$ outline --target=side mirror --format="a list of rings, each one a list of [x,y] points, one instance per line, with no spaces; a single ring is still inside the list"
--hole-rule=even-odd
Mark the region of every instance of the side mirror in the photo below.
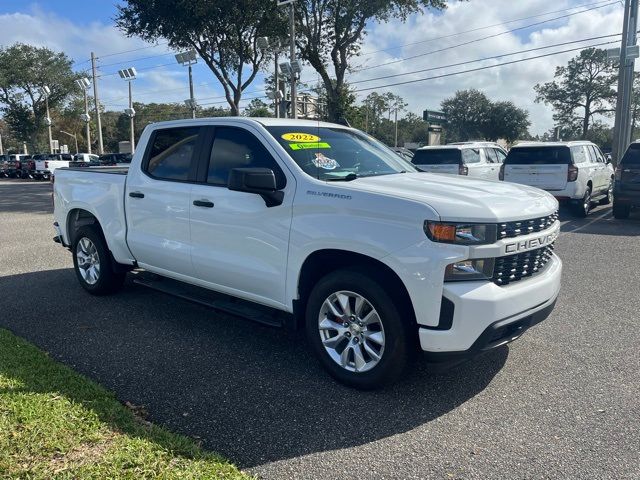
[[[267,207],[277,206],[282,204],[284,197],[284,193],[277,189],[275,175],[272,169],[265,168],[235,168],[230,171],[228,182],[228,190],[258,194],[263,198]]]

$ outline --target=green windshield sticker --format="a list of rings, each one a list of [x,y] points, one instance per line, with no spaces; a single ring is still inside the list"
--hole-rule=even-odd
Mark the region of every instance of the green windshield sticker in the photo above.
[[[292,150],[315,149],[330,149],[331,147],[329,143],[323,142],[317,142],[313,143],[297,143],[289,144],[289,146]]]

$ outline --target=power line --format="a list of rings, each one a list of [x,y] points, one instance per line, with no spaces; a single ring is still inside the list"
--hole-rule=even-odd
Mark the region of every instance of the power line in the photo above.
[[[617,43],[615,40],[606,42],[579,47],[565,50],[536,56],[523,59],[519,59],[492,65],[454,72],[428,77],[400,82],[369,87],[354,90],[355,93],[380,89],[395,86],[417,83],[429,80],[445,78],[459,75],[467,73],[471,73],[484,70],[491,69],[532,60],[538,59],[581,50],[588,48],[592,48]]]
[[[156,44],[127,50],[100,55],[100,56],[96,58],[105,58],[133,52],[160,46],[164,46],[169,44],[169,42],[161,42]]]
[[[471,60],[445,65],[433,67],[407,72],[366,79],[358,80],[349,82],[351,85],[384,79],[392,78],[430,71],[460,66],[483,61],[498,59],[504,57],[525,53],[574,44],[589,41],[604,39],[621,35],[621,33],[612,34],[593,37],[577,40],[565,42],[523,50]]]
[[[469,30],[454,33],[442,36],[434,37],[424,40],[404,44],[382,49],[362,53],[361,56],[367,56],[376,53],[390,51],[409,46],[431,42],[487,29],[510,24],[520,21],[541,17],[547,15],[569,11],[609,2],[612,0],[600,0],[602,1],[579,5],[571,8],[551,11],[517,19],[508,20],[503,22],[481,27],[477,27]],[[612,3],[618,3],[617,1]]]
[[[430,51],[375,65],[356,69],[357,72],[368,70],[402,62],[413,59],[457,48],[500,36],[518,31],[527,29],[553,21],[569,17],[608,6],[618,3],[618,0],[577,12],[567,14],[515,28],[513,29],[494,34],[457,44]]]

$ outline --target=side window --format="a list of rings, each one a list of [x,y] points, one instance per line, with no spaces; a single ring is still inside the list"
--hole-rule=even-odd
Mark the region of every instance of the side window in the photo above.
[[[497,149],[494,149],[494,151],[498,159],[498,163],[502,164],[506,158],[506,154],[501,150]]]
[[[587,158],[585,149],[581,146],[572,146],[571,148],[571,152],[573,159],[574,164],[586,163],[588,160]]]
[[[463,163],[468,164],[477,163],[481,163],[480,150],[473,148],[466,148],[462,150],[462,155]]]
[[[148,154],[148,160],[146,163],[145,169],[149,175],[159,179],[185,181],[189,179],[189,174],[194,158],[194,153],[200,127],[185,127],[183,128],[173,128],[158,130],[155,133],[152,145]]]
[[[259,140],[251,133],[241,128],[223,127],[216,127],[215,135],[210,158],[207,179],[207,183],[215,185],[227,186],[229,174],[233,168],[268,168],[273,170],[275,175],[277,188],[282,189],[286,184],[286,177],[271,155]]]
[[[595,155],[597,162],[602,163],[606,163],[604,156],[601,151],[597,146],[591,146],[592,149]]]
[[[485,150],[487,158],[489,163],[499,163],[499,162],[495,149],[491,148],[486,148]]]

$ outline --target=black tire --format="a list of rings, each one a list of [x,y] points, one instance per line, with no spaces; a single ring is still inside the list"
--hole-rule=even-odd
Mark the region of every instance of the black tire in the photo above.
[[[340,382],[348,386],[365,390],[378,388],[394,382],[400,377],[405,368],[414,343],[410,336],[418,331],[411,328],[411,321],[409,317],[401,314],[402,310],[400,302],[389,295],[389,289],[382,286],[383,282],[378,280],[369,273],[365,273],[356,269],[343,269],[331,273],[320,279],[311,292],[307,302],[305,318],[305,327],[308,341],[312,350],[328,373]],[[325,302],[331,295],[342,291],[352,292],[365,298],[378,314],[384,333],[384,346],[380,360],[370,370],[359,372],[351,371],[334,361],[323,345],[319,327],[321,313]],[[351,333],[344,333],[345,342],[357,342],[355,333],[352,337],[345,337]],[[368,355],[363,341],[358,350],[370,359],[374,359]],[[351,354],[355,366],[355,353]],[[342,337],[337,333],[334,338]],[[369,347],[373,344],[367,340]],[[359,337],[364,338],[365,333]],[[355,348],[358,344],[352,344]]]
[[[82,287],[88,292],[94,295],[105,295],[113,293],[120,289],[124,282],[126,273],[114,272],[112,258],[101,231],[98,226],[88,225],[79,228],[75,235],[73,242],[72,253],[75,273]],[[79,249],[82,250],[79,245],[84,239],[88,239],[95,248],[95,256],[97,256],[99,268],[96,280],[92,283],[84,277],[79,264],[83,260],[79,260]]]
[[[613,201],[613,197],[614,197],[613,193],[614,189],[614,181],[612,178],[610,181],[606,196],[602,199],[599,201],[599,205],[603,206],[606,205],[610,205]]]
[[[574,205],[574,211],[576,216],[580,218],[584,218],[588,216],[589,212],[591,209],[591,188],[587,187],[584,194],[582,200]]]
[[[614,218],[619,219],[627,219],[630,215],[631,210],[631,206],[627,204],[620,204],[614,200],[613,205],[612,211],[613,209],[613,214]]]

